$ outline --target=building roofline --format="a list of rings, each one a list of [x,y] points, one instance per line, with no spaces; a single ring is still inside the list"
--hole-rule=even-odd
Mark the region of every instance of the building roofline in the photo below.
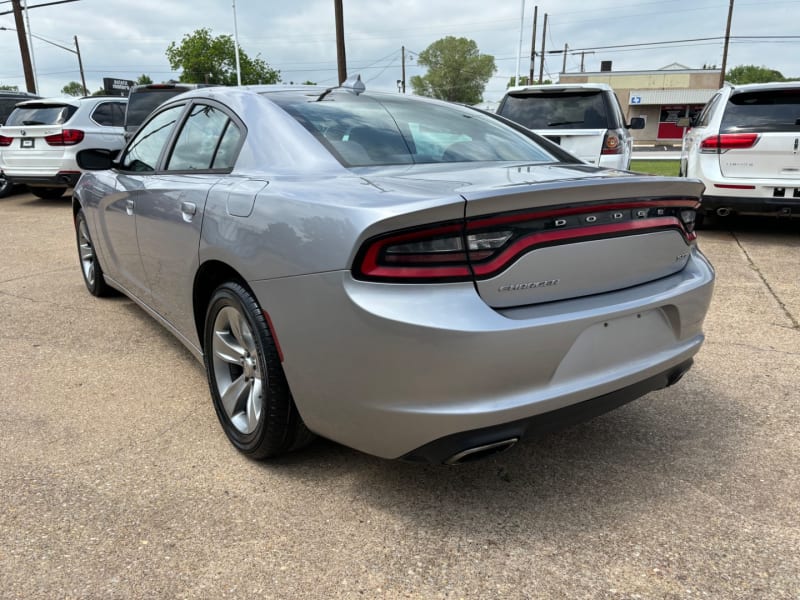
[[[621,71],[612,71],[574,72],[558,73],[559,77],[564,76],[580,76],[601,75],[605,76],[612,75],[639,75],[662,74],[720,74],[722,69],[655,69],[653,70]]]

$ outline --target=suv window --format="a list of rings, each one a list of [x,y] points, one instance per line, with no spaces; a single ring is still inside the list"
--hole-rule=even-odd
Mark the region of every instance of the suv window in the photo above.
[[[142,128],[131,141],[121,161],[121,166],[123,170],[140,172],[155,171],[157,165],[164,146],[169,139],[176,124],[186,105],[178,105],[165,110],[157,115]]]
[[[102,126],[108,126],[119,127],[123,126],[124,120],[124,109],[125,103],[121,102],[105,102],[97,105],[92,114],[91,117],[95,122]]]
[[[729,98],[723,115],[720,132],[759,131],[800,131],[800,89],[774,89],[769,90],[735,93]]]
[[[697,118],[695,126],[700,127],[704,127],[708,125],[710,118],[713,113],[713,109],[718,102],[720,98],[720,94],[715,94],[709,101],[705,106],[700,114]]]
[[[173,97],[198,86],[190,85],[151,84],[133,87],[129,94],[125,116],[124,125],[127,131],[135,131],[156,108]]]
[[[167,166],[167,170],[206,170],[211,169],[215,162],[220,162],[212,168],[226,168],[230,166],[227,161],[214,161],[219,153],[221,139],[229,125],[230,119],[223,111],[208,105],[198,104],[193,106],[182,128],[174,147]]]
[[[530,129],[580,129],[584,128],[601,129],[609,129],[609,120],[603,91],[549,92],[529,94],[521,93],[508,93],[498,113]]]
[[[41,104],[35,103],[16,108],[7,119],[6,126],[13,126],[54,125],[61,125],[67,123],[72,116],[77,111],[77,107],[71,105]]]
[[[14,92],[6,92],[0,91],[0,125],[4,124],[11,113],[14,110],[17,103],[30,100],[38,99],[38,96],[30,94]]]

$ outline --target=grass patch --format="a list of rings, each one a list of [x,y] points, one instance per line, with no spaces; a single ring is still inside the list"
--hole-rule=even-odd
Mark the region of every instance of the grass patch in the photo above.
[[[656,175],[671,176],[678,176],[679,172],[679,160],[632,160],[630,166],[630,170],[638,172]]]

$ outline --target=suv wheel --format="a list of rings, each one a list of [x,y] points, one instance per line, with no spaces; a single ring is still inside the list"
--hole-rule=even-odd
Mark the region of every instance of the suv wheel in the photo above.
[[[33,187],[30,190],[32,194],[42,199],[56,199],[62,197],[66,188]]]

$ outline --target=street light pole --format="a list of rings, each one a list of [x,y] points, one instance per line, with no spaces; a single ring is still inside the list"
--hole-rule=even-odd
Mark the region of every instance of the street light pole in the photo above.
[[[234,31],[235,53],[235,57],[237,80],[237,85],[240,86],[242,85],[241,75],[240,60],[240,56],[238,34],[238,26],[236,12],[236,4],[235,0],[232,0],[233,13],[234,21]]]

